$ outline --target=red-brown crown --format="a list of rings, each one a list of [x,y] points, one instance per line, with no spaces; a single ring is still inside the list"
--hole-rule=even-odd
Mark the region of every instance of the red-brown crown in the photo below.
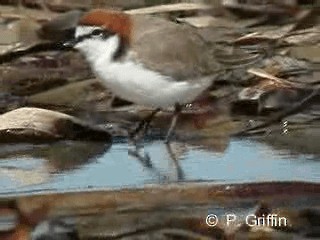
[[[119,11],[104,10],[98,9],[97,10],[93,10],[86,14],[80,19],[79,24],[82,25],[98,26],[109,30],[120,35],[120,36],[128,45],[130,42],[132,27],[132,23],[131,19],[129,15]]]

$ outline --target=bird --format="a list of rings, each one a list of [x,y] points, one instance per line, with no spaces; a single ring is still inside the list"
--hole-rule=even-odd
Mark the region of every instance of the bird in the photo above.
[[[145,131],[149,126],[152,119],[161,110],[174,106],[174,113],[164,142],[169,143],[176,125],[178,117],[184,105],[192,102],[211,86],[220,68],[219,64],[215,61],[204,40],[189,26],[181,25],[159,17],[144,15],[131,15],[121,11],[105,9],[93,9],[81,17],[75,30],[74,38],[64,44],[70,46],[82,53],[89,64],[94,74],[117,96],[133,103],[154,109],[138,126],[129,136],[133,137],[141,131]]]

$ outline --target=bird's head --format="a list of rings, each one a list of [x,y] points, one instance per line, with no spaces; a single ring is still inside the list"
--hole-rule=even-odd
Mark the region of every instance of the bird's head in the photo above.
[[[85,54],[89,61],[104,56],[116,59],[122,56],[125,52],[130,43],[132,27],[132,22],[129,15],[119,11],[101,10],[92,10],[81,18],[75,32],[75,38],[65,44],[73,45],[72,46]]]

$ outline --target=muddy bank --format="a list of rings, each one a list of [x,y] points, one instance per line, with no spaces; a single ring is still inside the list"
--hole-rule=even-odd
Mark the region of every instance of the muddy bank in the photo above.
[[[297,237],[305,239],[309,236],[319,236],[317,219],[319,215],[317,203],[319,199],[319,185],[304,183],[278,183],[274,183],[223,185],[205,184],[171,185],[163,187],[151,186],[139,190],[102,191],[83,193],[45,194],[38,194],[34,196],[23,196],[13,199],[1,197],[0,204],[2,224],[0,235],[11,240],[18,232],[23,239],[33,231],[32,236],[38,235],[55,237],[70,236],[70,232],[79,239],[91,239],[97,237],[107,239],[170,239],[174,236],[186,239],[221,239],[246,238],[250,237],[259,238],[269,237],[273,239]],[[252,222],[249,222],[246,216],[263,217],[269,215],[281,217],[288,221],[276,226],[258,226]],[[218,219],[216,226],[208,216],[216,215]],[[232,213],[236,220],[228,223],[227,216]],[[63,227],[64,231],[55,231],[53,227]],[[45,225],[53,226],[52,230],[46,230]]]

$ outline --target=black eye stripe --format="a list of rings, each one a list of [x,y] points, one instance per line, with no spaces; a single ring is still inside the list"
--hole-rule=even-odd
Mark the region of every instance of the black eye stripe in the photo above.
[[[77,37],[76,41],[79,42],[80,42],[87,39],[94,37],[92,36],[96,36],[100,35],[105,39],[115,34],[115,33],[112,32],[108,30],[104,29],[96,29],[94,30],[90,33],[82,35],[78,37]]]

